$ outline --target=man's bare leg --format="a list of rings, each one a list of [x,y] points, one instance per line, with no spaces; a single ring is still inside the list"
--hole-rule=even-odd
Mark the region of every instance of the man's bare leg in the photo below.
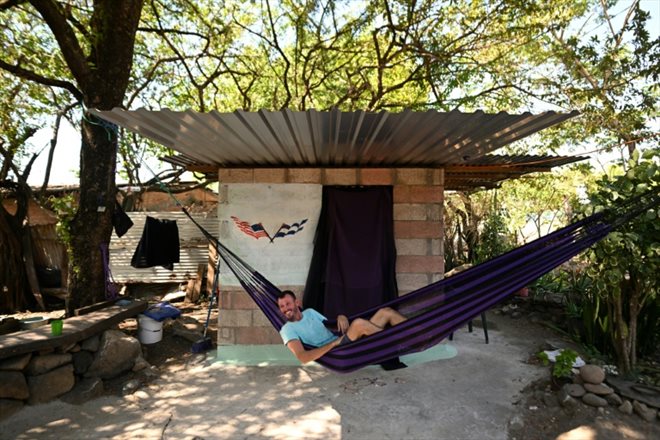
[[[350,325],[346,333],[349,339],[353,341],[361,337],[377,333],[383,330],[386,325],[396,325],[408,319],[391,308],[384,308],[377,311],[371,319],[367,320],[359,318],[353,321]]]
[[[370,320],[373,324],[381,328],[381,329],[388,325],[394,326],[403,322],[408,319],[392,308],[386,307],[381,309],[380,309],[374,314]]]
[[[383,330],[383,328],[376,325],[370,321],[361,318],[357,318],[350,324],[346,334],[351,341],[354,341],[364,336],[370,335],[379,332]]]

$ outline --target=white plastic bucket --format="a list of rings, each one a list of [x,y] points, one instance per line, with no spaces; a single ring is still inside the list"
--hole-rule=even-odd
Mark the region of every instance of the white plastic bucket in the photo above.
[[[143,344],[150,344],[158,342],[162,340],[163,329],[162,328],[162,323],[142,314],[138,314],[138,337],[139,341]]]

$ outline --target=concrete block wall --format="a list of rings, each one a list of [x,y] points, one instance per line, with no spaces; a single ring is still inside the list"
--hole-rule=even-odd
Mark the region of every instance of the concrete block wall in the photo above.
[[[220,194],[220,203],[224,202],[222,184],[239,183],[307,183],[323,185],[393,185],[394,230],[397,252],[397,280],[400,294],[402,295],[441,279],[444,272],[443,228],[444,174],[443,169],[416,168],[254,168],[240,169],[219,169]],[[278,334],[245,292],[234,287],[225,289],[220,288],[218,344],[279,344],[281,340]],[[281,286],[302,294],[303,286]]]

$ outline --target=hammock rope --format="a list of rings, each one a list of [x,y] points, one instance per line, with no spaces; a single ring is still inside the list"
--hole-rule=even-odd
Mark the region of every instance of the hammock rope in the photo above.
[[[322,365],[337,372],[350,372],[371,364],[376,364],[400,355],[422,351],[442,341],[452,332],[474,318],[605,237],[614,229],[629,221],[650,207],[660,204],[660,194],[655,190],[624,201],[619,207],[592,215],[481,264],[350,317],[351,320],[360,317],[368,319],[377,309],[385,306],[393,308],[408,317],[407,321],[378,333],[335,348],[316,361]],[[202,232],[245,290],[264,313],[275,329],[279,330],[285,322],[277,305],[278,288],[206,230],[179,204],[183,212]]]

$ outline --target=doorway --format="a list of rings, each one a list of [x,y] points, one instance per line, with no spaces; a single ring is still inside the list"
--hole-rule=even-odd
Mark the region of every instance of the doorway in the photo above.
[[[389,186],[352,187],[344,186],[325,186],[322,193],[322,207],[314,242],[314,249],[303,299],[304,306],[316,309],[332,320],[340,313],[349,316],[380,305],[398,296],[396,277],[396,251],[394,237],[393,208],[393,188]]]

